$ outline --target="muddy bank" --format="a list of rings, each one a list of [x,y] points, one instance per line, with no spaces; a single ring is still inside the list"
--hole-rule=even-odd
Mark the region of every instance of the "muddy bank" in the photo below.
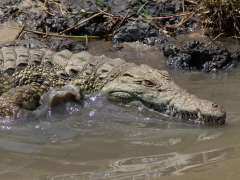
[[[196,9],[198,1],[192,1],[168,0],[160,1],[128,0],[127,2],[118,0],[106,0],[102,1],[90,0],[84,1],[80,0],[76,1],[70,0],[39,1],[21,0],[5,0],[0,2],[1,15],[0,20],[3,23],[10,20],[20,23],[19,33],[16,37],[17,41],[2,45],[2,46],[17,45],[23,45],[37,48],[45,46],[57,51],[64,49],[68,49],[75,52],[87,49],[87,41],[84,43],[74,43],[65,39],[61,39],[52,35],[63,36],[78,36],[78,38],[98,38],[107,40],[112,42],[114,47],[119,43],[124,42],[133,42],[138,41],[145,44],[158,47],[168,59],[166,65],[171,68],[175,68],[187,70],[198,70],[206,72],[216,71],[220,69],[230,69],[234,68],[239,60],[239,52],[230,53],[226,48],[215,46],[214,43],[210,45],[199,42],[194,42],[190,41],[183,44],[179,42],[177,37],[181,34],[191,33],[198,30],[201,13],[197,13]]]

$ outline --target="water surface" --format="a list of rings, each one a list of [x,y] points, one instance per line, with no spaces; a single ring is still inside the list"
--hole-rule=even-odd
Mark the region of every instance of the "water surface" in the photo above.
[[[161,51],[156,47],[143,46],[139,44],[123,44],[124,48],[120,51],[110,52],[111,44],[97,41],[89,44],[90,52],[97,54],[104,54],[111,57],[119,57],[138,64],[145,63],[155,68],[168,70],[171,77],[176,83],[191,93],[205,99],[210,100],[222,105],[227,111],[227,124],[220,126],[186,122],[162,115],[156,112],[144,111],[138,108],[121,105],[108,101],[104,94],[97,93],[93,94],[85,94],[85,100],[81,102],[62,101],[42,117],[35,118],[27,118],[16,121],[9,119],[1,119],[0,124],[0,179],[7,179],[107,179],[193,179],[239,179],[240,152],[239,148],[240,138],[239,128],[240,124],[239,110],[240,88],[240,68],[230,71],[222,71],[210,74],[199,72],[189,72],[167,69]]]

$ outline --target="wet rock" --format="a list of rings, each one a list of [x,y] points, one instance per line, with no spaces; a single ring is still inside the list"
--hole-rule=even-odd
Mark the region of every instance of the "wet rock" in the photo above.
[[[115,43],[119,42],[123,42],[136,41],[141,40],[143,34],[142,33],[138,25],[132,25],[134,26],[129,25],[129,26],[127,25],[125,26],[121,26],[117,31],[113,37],[113,40],[111,40]]]
[[[1,0],[0,3],[0,8],[3,9],[4,9],[8,6],[12,6],[20,3],[21,2],[23,1],[21,0]]]
[[[182,47],[176,47],[170,44],[169,44],[163,48],[164,55],[168,57],[167,66],[171,67],[172,68],[187,69],[189,70],[195,68],[199,70],[207,72],[214,71],[221,69],[226,69],[233,68],[236,64],[236,59],[240,58],[240,56],[238,55],[232,56],[230,52],[225,48],[221,48],[216,46],[209,47],[202,43],[195,41],[195,42],[190,43],[192,42],[185,43],[187,44]]]
[[[10,8],[3,10],[3,15],[0,16],[0,19],[1,23],[2,23],[8,20],[9,18],[10,17],[16,12],[20,9],[17,7],[10,7]]]
[[[163,49],[163,53],[166,57],[173,56],[176,52],[175,53],[176,49],[175,48],[177,47],[170,43],[165,43],[163,46],[162,51]]]
[[[192,64],[192,59],[191,55],[183,53],[182,54],[178,54],[178,56],[174,56],[170,55],[167,63],[168,65],[169,66],[173,68],[179,68],[183,69],[188,70],[194,67],[195,66],[191,66]]]
[[[114,43],[121,42],[126,42],[139,41],[143,41],[147,38],[154,37],[158,37],[158,32],[152,28],[150,27],[152,26],[146,23],[141,23],[135,24],[131,22],[132,23],[128,23],[124,26],[121,26],[115,33],[112,39],[112,40]]]
[[[22,0],[1,0],[0,3],[0,8],[2,11],[2,15],[0,15],[0,22],[2,23],[8,20],[13,14],[19,10],[19,7],[15,6],[22,2]]]

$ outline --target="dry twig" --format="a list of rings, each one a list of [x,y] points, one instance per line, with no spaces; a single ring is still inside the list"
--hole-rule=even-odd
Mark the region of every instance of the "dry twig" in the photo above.
[[[26,26],[25,22],[24,24],[16,36],[14,40],[18,39],[21,35],[25,28],[25,24]]]
[[[101,12],[98,13],[82,21],[81,22],[76,24],[61,32],[58,34],[62,34],[72,29],[77,26],[86,22],[97,16],[101,14]]]
[[[208,46],[214,42],[215,40],[216,42],[216,39],[220,37],[220,36],[224,34],[225,33],[219,33],[221,34],[217,34],[219,35],[217,36],[207,44],[205,45]]]
[[[89,39],[98,39],[102,37],[98,36],[68,36],[66,35],[52,34],[42,32],[36,31],[25,29],[22,31],[31,32],[37,34],[48,36],[58,37],[63,38],[73,38],[84,39],[88,38]],[[20,29],[22,28],[14,27],[2,24],[2,26],[14,29],[22,30]]]

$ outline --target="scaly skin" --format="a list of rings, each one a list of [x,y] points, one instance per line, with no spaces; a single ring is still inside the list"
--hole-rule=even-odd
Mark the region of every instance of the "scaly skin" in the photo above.
[[[196,119],[200,120],[217,122],[217,123],[221,124],[225,123],[226,113],[223,108],[215,103],[206,100],[202,100],[184,90],[175,84],[173,80],[168,75],[167,71],[162,71],[155,69],[153,69],[146,65],[139,65],[141,66],[134,67],[123,73],[117,78],[103,87],[102,92],[108,94],[109,99],[116,101],[129,103],[134,105],[141,106],[165,113],[179,118]]]
[[[0,67],[2,71],[0,78],[0,93],[3,93],[0,98],[1,116],[16,116],[21,109],[32,110],[36,109],[39,105],[39,100],[42,94],[48,91],[50,87],[58,89],[68,84],[80,86],[82,90],[91,91],[100,91],[106,94],[110,100],[123,103],[128,103],[137,106],[141,106],[148,109],[152,109],[175,117],[181,118],[208,121],[212,121],[221,124],[225,124],[226,113],[223,108],[215,103],[206,100],[202,100],[184,90],[175,84],[166,71],[161,71],[150,67],[146,65],[142,65],[138,66],[132,63],[127,63],[121,59],[113,59],[103,56],[94,56],[86,52],[82,52],[74,54],[66,50],[56,53],[46,49],[35,50],[31,50],[21,47],[3,48],[0,52]]]

